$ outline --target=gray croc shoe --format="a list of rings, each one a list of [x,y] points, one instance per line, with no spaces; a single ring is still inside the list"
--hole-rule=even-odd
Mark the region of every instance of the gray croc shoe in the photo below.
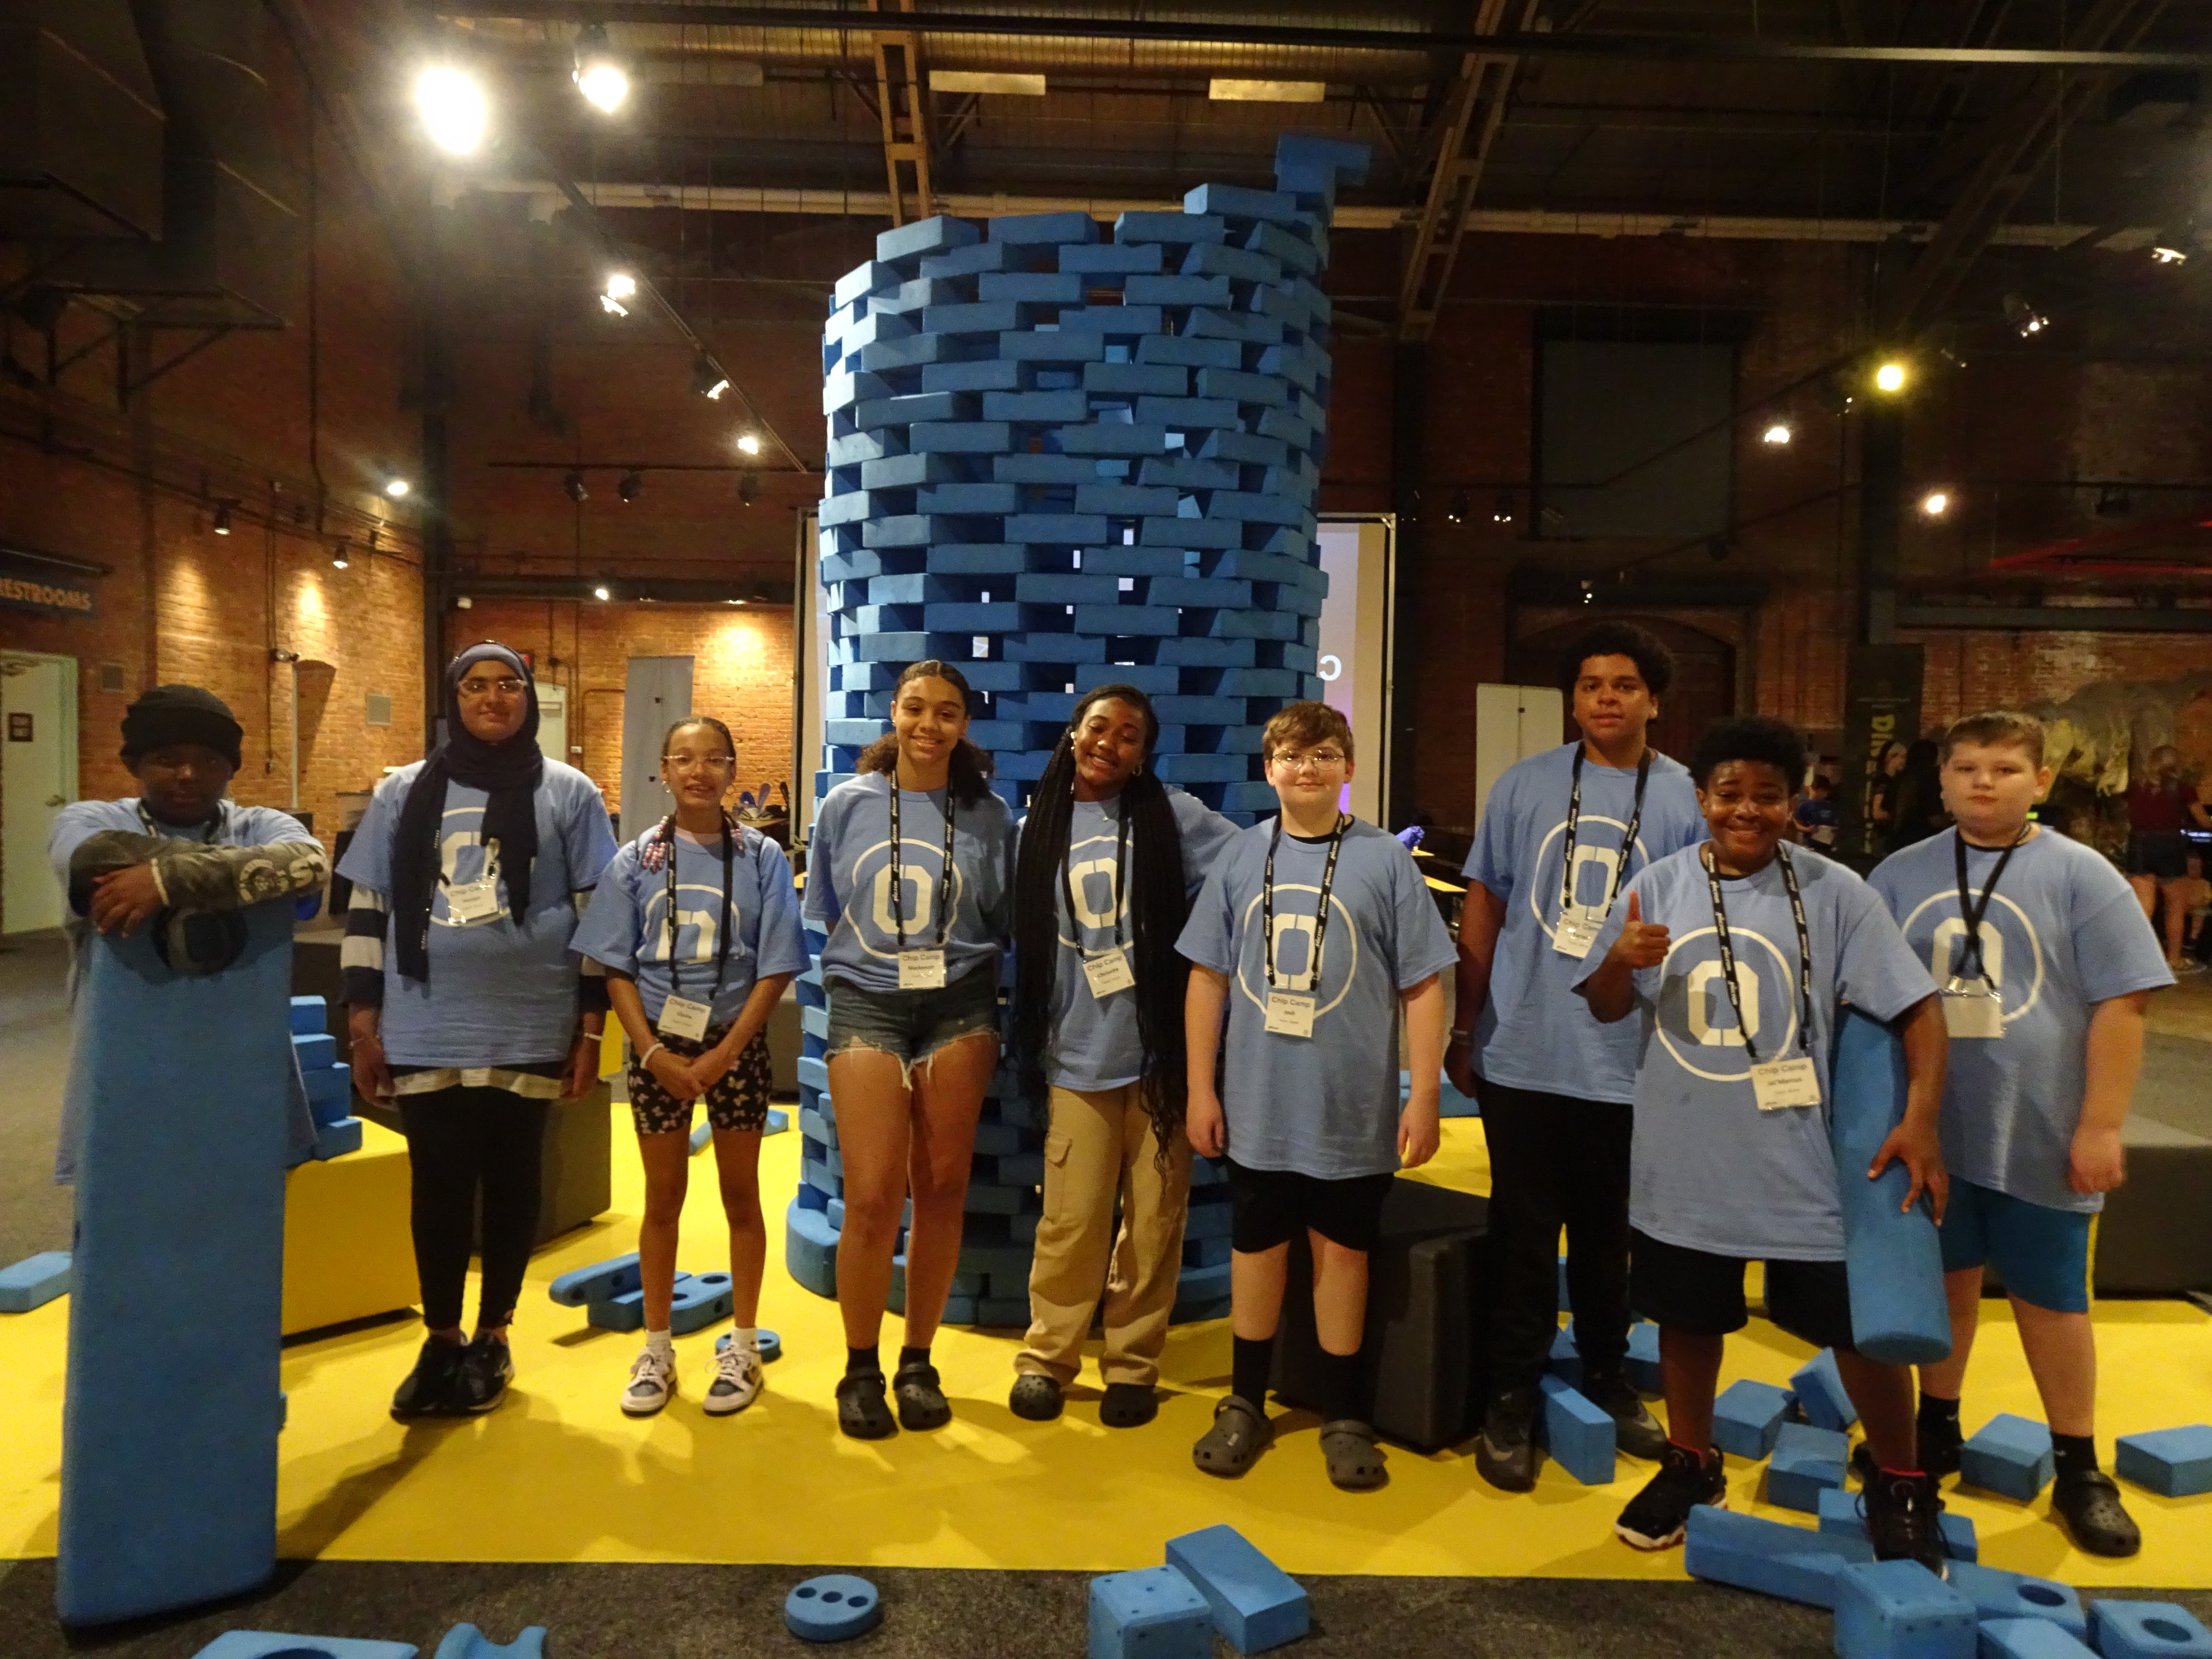
[[[1194,1465],[1205,1472],[1226,1478],[1242,1476],[1273,1440],[1272,1428],[1260,1408],[1241,1396],[1231,1394],[1216,1405],[1212,1425],[1194,1447]]]
[[[899,1366],[891,1381],[900,1426],[909,1431],[926,1431],[940,1427],[951,1421],[952,1412],[942,1391],[939,1376],[933,1365],[917,1362]]]
[[[1372,1426],[1360,1420],[1346,1419],[1329,1421],[1321,1427],[1320,1440],[1330,1480],[1339,1488],[1350,1491],[1365,1491],[1381,1487],[1388,1482],[1384,1455]]]

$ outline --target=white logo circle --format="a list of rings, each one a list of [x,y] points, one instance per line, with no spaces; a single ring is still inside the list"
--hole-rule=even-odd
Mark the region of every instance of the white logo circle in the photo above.
[[[1279,945],[1285,930],[1306,932],[1310,955],[1315,916],[1305,915],[1286,915],[1279,906],[1282,895],[1297,892],[1311,893],[1318,899],[1318,885],[1279,883],[1274,889],[1278,902],[1275,918],[1277,940],[1279,989],[1297,990],[1317,988],[1327,959],[1310,961],[1306,975],[1285,975],[1280,965]],[[1349,939],[1352,956],[1337,996],[1315,1007],[1316,1019],[1336,1007],[1347,994],[1358,965],[1358,932],[1340,898],[1330,893],[1331,924],[1322,945],[1325,954],[1327,939]],[[1257,1009],[1267,1010],[1264,944],[1255,960],[1240,963],[1237,981],[1239,989]],[[1248,940],[1254,935],[1262,895],[1255,895],[1248,905],[1243,920]],[[1247,979],[1249,974],[1258,974],[1261,987],[1256,993]]]
[[[1772,958],[1779,975],[1777,984],[1786,987],[1787,1022],[1767,1060],[1784,1058],[1796,1049],[1800,1021],[1799,967],[1760,933],[1732,925],[1730,931],[1731,944],[1741,939],[1756,943]],[[1749,1082],[1748,1057],[1745,1060],[1744,1069],[1735,1072],[1711,1071],[1692,1063],[1678,1048],[1662,1018],[1654,1018],[1654,1027],[1670,1055],[1686,1070],[1708,1080],[1728,1083]],[[1717,938],[1717,929],[1709,926],[1680,936],[1672,943],[1662,967],[1662,995],[1665,975],[1678,953],[1695,940],[1710,936]],[[1761,1028],[1758,1015],[1747,1009],[1747,1016],[1754,1034]]]
[[[2007,1024],[2031,1011],[2039,1000],[2045,977],[2045,965],[2038,933],[2021,907],[2001,891],[1990,895],[1992,906],[2001,906],[2016,918],[2028,941],[2034,970],[2027,994],[2017,1008],[2007,1010],[2002,1016]],[[1947,903],[1954,907],[1953,915],[1956,915],[1957,895],[1955,890],[1937,892],[1922,902],[1905,919],[1901,929],[1910,939],[1914,925],[1930,907]],[[2004,988],[2001,951],[1985,953],[1985,965],[1995,968],[1991,976],[1998,981],[2001,997]],[[1930,970],[1939,985],[1950,977],[1948,972],[1936,969],[1931,958]]]

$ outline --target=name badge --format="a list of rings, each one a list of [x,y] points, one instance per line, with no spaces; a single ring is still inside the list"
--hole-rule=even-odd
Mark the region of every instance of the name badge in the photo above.
[[[1942,1000],[1948,1034],[1954,1038],[1996,1040],[2003,1037],[2003,1017],[2002,1000],[1996,991],[1984,986],[1970,986],[1956,978],[1944,988]]]
[[[446,890],[447,904],[450,918],[465,925],[495,918],[502,909],[498,896],[496,880],[485,880],[449,884]]]
[[[703,1039],[708,1028],[711,1007],[708,1004],[672,994],[666,999],[658,1025],[660,1035],[696,1041]]]
[[[941,948],[920,949],[902,950],[898,954],[899,969],[899,988],[903,990],[942,988],[945,983],[945,954]]]
[[[1578,960],[1586,958],[1594,945],[1603,918],[1581,910],[1562,914],[1554,932],[1553,946],[1556,951]]]
[[[1755,1064],[1749,1068],[1758,1109],[1763,1112],[1802,1108],[1817,1108],[1821,1103],[1819,1079],[1810,1057],[1800,1057]]]
[[[1266,1011],[1265,1030],[1270,1034],[1310,1039],[1312,1036],[1316,1007],[1316,997],[1307,994],[1272,990],[1268,993]]]
[[[1117,945],[1109,951],[1096,956],[1085,954],[1082,963],[1093,997],[1101,1000],[1114,994],[1133,987],[1134,981],[1126,947]]]

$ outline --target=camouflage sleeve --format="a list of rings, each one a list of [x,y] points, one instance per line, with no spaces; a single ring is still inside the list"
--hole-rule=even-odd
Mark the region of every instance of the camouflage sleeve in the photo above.
[[[278,842],[254,847],[225,847],[165,841],[157,842],[150,860],[161,895],[172,908],[206,911],[232,909],[319,890],[328,875],[328,858],[323,848],[314,841]]]

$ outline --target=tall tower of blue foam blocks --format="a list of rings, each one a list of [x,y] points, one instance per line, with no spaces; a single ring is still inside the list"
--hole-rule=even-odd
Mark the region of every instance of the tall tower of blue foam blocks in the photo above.
[[[1110,679],[1138,685],[1162,720],[1157,772],[1243,824],[1273,805],[1257,756],[1263,723],[1290,702],[1320,696],[1316,634],[1327,580],[1318,564],[1315,512],[1330,377],[1330,302],[1318,288],[1337,185],[1364,179],[1368,148],[1339,140],[1291,135],[1278,141],[1274,191],[1208,183],[1188,193],[1182,212],[1125,212],[1108,240],[1083,212],[996,217],[985,226],[940,216],[883,233],[872,259],[838,282],[823,339],[828,483],[817,519],[831,674],[817,799],[850,775],[860,750],[888,728],[890,689],[904,664],[932,656],[957,662],[977,695],[969,737],[995,755],[997,792],[1021,811],[1081,692]],[[963,1253],[946,1322],[1022,1327],[1042,1195],[1044,1110],[1001,1068],[978,1130]],[[817,1294],[834,1296],[842,1170],[823,1050],[827,1016],[816,935],[814,969],[803,977],[802,1182],[786,1218],[788,1270]],[[1229,1311],[1227,1188],[1203,1160],[1197,1164],[1175,1318],[1210,1318]],[[902,1255],[891,1306],[903,1309]]]

